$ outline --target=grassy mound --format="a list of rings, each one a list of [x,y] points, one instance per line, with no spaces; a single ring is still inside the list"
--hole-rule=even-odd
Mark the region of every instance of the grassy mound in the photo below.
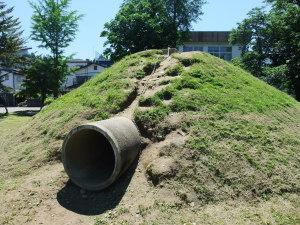
[[[147,75],[149,68],[153,67],[163,59],[160,51],[152,51],[134,55],[126,58],[111,68],[106,70],[98,76],[83,85],[79,88],[63,96],[44,109],[38,114],[26,125],[20,128],[18,132],[5,138],[3,145],[4,150],[9,156],[9,162],[3,166],[7,174],[14,176],[27,174],[31,169],[60,158],[60,152],[63,139],[72,128],[89,120],[99,120],[106,119],[126,108],[132,99],[136,97],[137,80]]]
[[[244,197],[250,199],[254,197],[267,197],[273,194],[298,193],[300,189],[299,177],[295,175],[299,174],[300,124],[299,105],[291,98],[245,72],[215,57],[202,53],[195,54],[177,54],[173,56],[180,64],[168,69],[166,74],[177,75],[181,77],[172,81],[166,88],[152,96],[148,97],[147,102],[153,102],[150,110],[136,110],[135,119],[145,136],[149,137],[155,141],[165,138],[172,127],[168,122],[174,114],[182,115],[180,119],[176,121],[176,129],[181,129],[188,137],[186,143],[180,147],[172,145],[162,148],[158,154],[176,159],[180,163],[181,168],[175,178],[166,185],[177,190],[179,195],[185,200],[189,194],[193,201],[200,201],[204,203],[213,202],[230,198]],[[172,102],[167,105],[163,103],[165,99]]]
[[[282,208],[273,210],[271,205],[265,206],[272,218],[262,221],[281,222],[295,224],[299,221],[294,207],[299,207],[300,178],[300,104],[292,98],[259,80],[243,70],[206,53],[189,53],[175,54],[167,59],[161,51],[152,50],[128,56],[79,88],[61,97],[39,113],[17,132],[12,135],[8,132],[0,145],[4,150],[7,160],[2,160],[0,181],[10,177],[17,177],[29,173],[34,169],[59,159],[62,140],[70,129],[79,124],[91,120],[101,120],[123,112],[132,107],[133,117],[142,134],[149,144],[143,153],[151,155],[140,159],[144,168],[141,173],[148,178],[147,188],[155,193],[165,190],[177,199],[176,204],[163,203],[159,196],[154,194],[155,202],[136,206],[145,224],[167,221],[174,223],[192,222],[189,218],[196,217],[213,221],[213,217],[222,217],[211,212],[209,208],[200,208],[215,204],[214,209],[219,211],[225,201],[242,201],[240,211],[236,213],[233,204],[223,213],[237,216],[244,215],[244,211],[250,208],[251,217],[255,217],[254,207],[247,205],[254,201],[282,201],[286,198],[294,200],[289,207],[290,215],[282,214]],[[130,213],[129,209],[123,210],[117,208],[113,219],[123,221],[123,214]],[[178,144],[178,133],[184,141]],[[99,218],[98,224],[105,223],[105,219]],[[200,210],[202,214],[192,213]],[[137,221],[128,220],[129,224]],[[166,162],[166,167],[160,166]],[[157,221],[152,219],[157,216]]]

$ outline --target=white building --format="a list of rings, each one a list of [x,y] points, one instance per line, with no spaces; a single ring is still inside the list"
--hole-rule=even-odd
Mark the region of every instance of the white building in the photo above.
[[[14,94],[19,92],[21,90],[22,82],[24,81],[25,77],[25,76],[20,73],[19,66],[16,66],[16,68],[12,68],[0,67],[0,81],[2,85],[3,85],[12,91]],[[25,56],[31,54],[28,52],[32,49],[27,47],[19,50],[20,51],[16,53],[21,56]]]
[[[10,89],[11,89],[13,93],[17,93],[21,90],[22,82],[23,82],[25,78],[24,75],[20,74],[18,70],[14,69],[4,68],[5,67],[0,67],[0,80],[1,84]]]
[[[180,52],[199,51],[207,52],[213,55],[221,58],[230,62],[233,58],[240,57],[241,53],[240,46],[238,45],[230,45],[229,40],[230,32],[226,31],[191,31],[190,41],[186,42],[182,45],[181,44],[178,48]]]
[[[89,63],[82,67],[77,69],[77,70],[68,76],[67,77],[63,85],[63,89],[64,91],[68,91],[77,87],[84,83],[88,80],[104,70],[106,68],[96,63]],[[77,67],[74,65],[78,65],[79,64],[72,63],[72,64],[68,66],[73,69]],[[80,62],[78,62],[83,64],[83,60]]]

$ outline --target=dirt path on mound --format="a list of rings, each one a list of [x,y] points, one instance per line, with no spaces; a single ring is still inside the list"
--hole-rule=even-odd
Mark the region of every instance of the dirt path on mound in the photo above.
[[[149,75],[140,80],[137,81],[137,96],[131,104],[123,111],[116,115],[118,116],[122,116],[126,117],[130,119],[133,119],[134,110],[140,106],[138,106],[139,98],[140,96],[148,97],[153,95],[157,92],[158,92],[167,86],[167,84],[163,86],[164,81],[170,81],[176,77],[168,77],[164,76],[165,74],[165,70],[171,66],[176,65],[177,61],[177,60],[171,57],[167,57],[166,59],[161,62],[159,67],[154,69],[154,71]]]

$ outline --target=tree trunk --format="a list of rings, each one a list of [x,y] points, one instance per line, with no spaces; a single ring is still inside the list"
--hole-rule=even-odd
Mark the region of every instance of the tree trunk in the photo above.
[[[41,110],[44,106],[46,98],[46,94],[42,91],[41,96]]]
[[[173,3],[173,25],[174,39],[171,47],[176,48],[178,36],[177,23],[177,0],[174,0]]]
[[[4,105],[5,111],[6,111],[5,115],[8,115],[8,109],[6,105]]]
[[[4,105],[2,106],[4,107],[6,112],[5,115],[9,114],[8,113],[8,109],[6,103],[4,99],[0,97],[0,105]]]
[[[60,75],[59,68],[59,56],[57,48],[56,51],[54,58],[54,65],[55,79],[53,94],[54,98],[58,98],[59,94],[59,84],[58,86],[59,82]]]

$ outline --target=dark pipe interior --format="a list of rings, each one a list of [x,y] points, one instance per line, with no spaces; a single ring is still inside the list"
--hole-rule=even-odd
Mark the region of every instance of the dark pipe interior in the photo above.
[[[88,129],[83,129],[74,134],[68,141],[66,147],[66,163],[69,170],[72,178],[76,181],[86,185],[96,185],[100,183],[104,182],[112,175],[115,165],[115,158],[113,149],[109,142],[104,135],[94,130]]]

